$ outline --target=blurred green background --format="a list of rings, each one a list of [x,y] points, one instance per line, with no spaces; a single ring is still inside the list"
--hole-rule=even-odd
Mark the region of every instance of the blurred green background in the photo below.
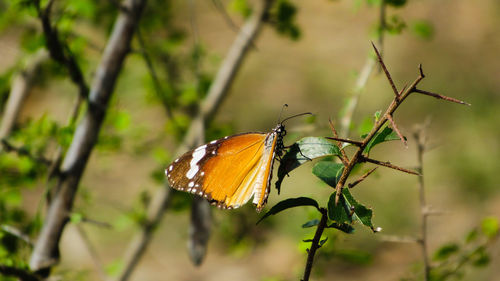
[[[385,61],[398,88],[414,80],[418,74],[417,66],[421,62],[426,77],[419,87],[472,103],[470,107],[444,102],[425,96],[413,95],[403,104],[394,117],[402,132],[409,137],[407,149],[398,141],[380,145],[372,153],[371,157],[411,168],[417,165],[415,140],[410,137],[415,126],[430,118],[428,136],[431,149],[425,155],[424,169],[428,204],[443,214],[429,218],[429,242],[431,251],[448,242],[459,241],[486,216],[500,217],[499,169],[500,149],[500,2],[493,0],[473,1],[467,0],[422,1],[410,1],[400,8],[387,7],[389,22],[395,14],[406,22],[406,28],[398,35],[385,34],[383,49]],[[370,54],[379,15],[377,7],[361,1],[291,1],[298,8],[296,22],[301,32],[297,41],[284,38],[267,26],[262,31],[215,119],[220,135],[228,132],[267,131],[274,127],[283,103],[289,104],[286,115],[308,111],[316,115],[315,123],[307,123],[296,119],[287,124],[288,135],[284,144],[290,144],[302,135],[330,136],[327,118],[338,119],[345,103],[352,93],[359,73]],[[163,107],[155,98],[146,66],[140,56],[131,54],[119,79],[108,120],[101,134],[101,144],[92,154],[81,184],[74,210],[97,220],[111,223],[111,229],[88,224],[83,225],[102,260],[111,273],[136,229],[130,214],[141,208],[140,193],[152,195],[162,185],[150,175],[172,157],[176,139],[171,135]],[[198,269],[190,263],[186,250],[189,212],[169,210],[154,236],[153,242],[133,275],[134,280],[297,280],[302,273],[306,257],[304,239],[312,237],[314,229],[302,229],[301,225],[316,215],[303,209],[292,209],[271,218],[268,222],[254,226],[260,215],[249,205],[234,211],[213,210],[214,219],[213,232],[205,262]],[[417,177],[379,167],[376,173],[353,190],[356,197],[374,210],[374,224],[384,230],[376,235],[359,225],[354,235],[326,232],[330,239],[320,252],[313,274],[313,280],[398,280],[420,270],[421,258],[418,244],[387,242],[383,235],[418,236],[420,222]],[[213,76],[237,33],[211,1],[172,1],[168,6],[170,18],[164,20],[185,32],[185,46],[178,47],[178,54],[186,54],[193,39],[193,21],[203,50],[202,70]],[[22,112],[21,124],[46,116],[64,125],[77,91],[67,78],[46,80],[42,79],[31,92]],[[87,280],[98,279],[91,258],[74,225],[70,224],[65,230],[61,246],[62,263],[56,270],[60,272],[74,271],[72,277]],[[384,75],[376,70],[369,79],[356,108],[350,137],[357,138],[357,127],[377,110],[385,110],[392,97],[391,89]],[[325,204],[330,190],[310,173],[311,165],[304,165],[286,178],[279,197],[273,187],[267,208],[286,197],[309,196]],[[25,26],[15,24],[2,27],[0,35],[0,71],[9,70],[27,51],[21,47],[26,37]],[[90,79],[106,39],[105,28],[81,21],[74,25],[75,31],[97,47],[84,49],[86,75]],[[494,280],[500,273],[499,246],[494,243],[489,267],[468,270],[463,280]],[[33,216],[44,192],[44,180],[35,180],[32,188],[23,190],[19,206]],[[245,21],[234,9],[234,1],[222,1],[238,27]],[[145,27],[146,40],[156,39]],[[36,21],[27,23],[35,30]]]

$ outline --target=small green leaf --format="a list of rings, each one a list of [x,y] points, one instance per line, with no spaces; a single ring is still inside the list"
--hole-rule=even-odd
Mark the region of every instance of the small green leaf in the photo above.
[[[322,137],[306,137],[293,144],[283,157],[278,168],[278,179],[276,183],[276,187],[279,191],[282,182],[285,176],[290,172],[301,165],[313,159],[328,156],[333,156],[340,155],[340,151],[337,145],[336,145],[327,139]]]
[[[482,220],[481,227],[481,229],[484,235],[485,235],[490,239],[492,239],[498,235],[499,231],[499,222],[497,218],[495,217],[487,217]]]
[[[382,143],[383,142],[395,140],[399,140],[399,137],[395,131],[388,127],[385,127],[383,130],[378,132],[367,145],[364,150],[364,153],[369,153],[372,148],[378,144]],[[366,134],[361,137],[366,137]]]
[[[335,187],[342,174],[342,173],[344,166],[343,164],[330,161],[320,161],[314,165],[312,172],[315,175],[330,186]]]
[[[489,264],[490,262],[490,257],[486,250],[487,249],[483,246],[480,246],[474,251],[474,255],[472,260],[472,264],[477,267],[483,267]]]
[[[364,225],[368,227],[374,232],[378,232],[380,230],[374,227],[371,220],[373,215],[372,210],[357,202],[351,194],[347,188],[344,188],[338,204],[335,204],[336,191],[331,194],[328,204],[328,215],[329,219],[334,221],[338,224],[351,223],[354,221],[359,221]]]
[[[434,35],[434,29],[433,25],[429,21],[423,20],[418,20],[411,23],[411,31],[417,36],[423,39],[428,40],[432,39]]]
[[[261,222],[263,220],[271,215],[273,215],[290,208],[301,206],[313,206],[317,208],[319,211],[319,206],[317,202],[313,199],[306,197],[300,197],[296,198],[292,198],[284,200],[278,203],[271,208],[257,223],[257,224]]]
[[[478,233],[477,229],[475,229],[471,230],[466,236],[465,241],[467,243],[473,242],[478,237]]]
[[[375,122],[378,122],[379,121],[382,114],[382,111],[380,110],[376,111],[374,114]]]
[[[105,268],[106,273],[111,276],[118,276],[118,275],[122,270],[124,266],[124,262],[121,260],[114,260],[114,261],[107,265]]]
[[[71,213],[70,218],[71,223],[76,224],[81,223],[83,219],[83,215],[80,213]]]
[[[302,225],[302,228],[307,228],[315,226],[319,224],[319,220],[317,219],[313,219],[315,220],[311,220],[307,222]]]
[[[452,255],[458,252],[460,248],[458,244],[454,243],[449,243],[440,247],[435,253],[433,259],[437,261],[441,261],[445,260],[451,256]]]

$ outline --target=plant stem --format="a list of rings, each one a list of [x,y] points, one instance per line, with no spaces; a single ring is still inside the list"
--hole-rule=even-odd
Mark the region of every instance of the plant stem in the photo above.
[[[417,151],[418,165],[417,169],[420,173],[419,178],[419,196],[420,200],[421,224],[421,236],[419,240],[419,245],[421,246],[423,262],[424,262],[424,281],[430,281],[430,273],[431,267],[428,259],[427,222],[428,215],[426,202],[425,191],[424,179],[423,174],[423,155],[425,151],[425,137],[423,134],[423,130],[418,130],[414,135],[417,141]]]
[[[306,265],[304,272],[304,277],[303,275],[302,281],[308,281],[309,279],[313,264],[314,258],[316,252],[321,246],[319,245],[322,234],[326,226],[327,220],[327,210],[323,208],[319,209],[322,215],[321,219],[317,227],[311,246],[309,250],[308,251],[308,255]]]

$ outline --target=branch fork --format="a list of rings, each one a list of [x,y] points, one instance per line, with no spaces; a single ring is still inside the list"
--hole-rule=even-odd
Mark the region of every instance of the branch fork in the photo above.
[[[418,67],[418,77],[408,86],[404,86],[399,92],[395,85],[391,76],[378,50],[372,41],[372,44],[378,60],[394,93],[394,98],[381,118],[377,121],[372,129],[362,141],[355,141],[347,139],[343,139],[338,137],[331,121],[330,124],[334,137],[328,138],[336,141],[350,143],[357,146],[357,150],[349,161],[341,145],[340,147],[342,155],[341,159],[345,166],[341,176],[336,186],[336,203],[338,204],[339,199],[348,177],[354,167],[358,163],[367,162],[394,169],[414,175],[421,175],[417,172],[394,165],[389,162],[384,162],[369,158],[364,155],[364,150],[368,144],[375,136],[388,120],[391,124],[392,128],[394,129],[405,146],[407,146],[406,140],[400,131],[393,118],[393,114],[402,102],[412,93],[417,93],[460,104],[467,105],[471,105],[463,101],[453,98],[423,90],[417,89],[417,85],[425,78],[421,63]],[[354,185],[359,183],[357,180]],[[361,179],[367,178],[368,175]]]

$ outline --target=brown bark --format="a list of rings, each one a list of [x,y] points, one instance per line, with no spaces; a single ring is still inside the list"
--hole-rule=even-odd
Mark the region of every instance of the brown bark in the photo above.
[[[90,91],[88,109],[76,130],[71,144],[64,159],[61,169],[53,200],[48,208],[48,212],[30,260],[31,270],[38,271],[49,269],[59,261],[59,244],[62,233],[68,220],[68,216],[71,211],[78,186],[91,152],[97,141],[99,131],[105,116],[106,110],[124,61],[130,49],[130,44],[146,0],[124,0],[120,14],[116,21],[99,65]]]

